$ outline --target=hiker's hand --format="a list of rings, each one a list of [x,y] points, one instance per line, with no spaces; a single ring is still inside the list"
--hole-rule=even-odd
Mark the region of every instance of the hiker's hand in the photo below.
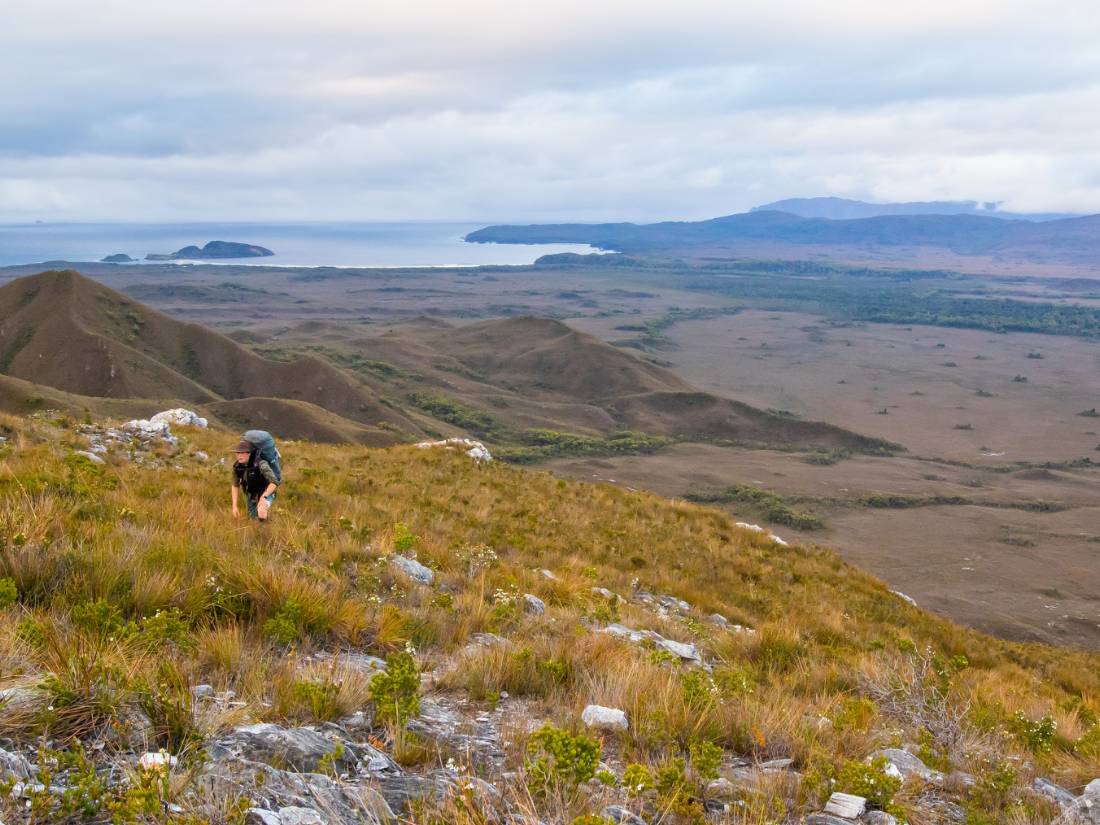
[[[232,508],[232,515],[234,519],[240,519],[241,515],[239,508],[235,504]]]
[[[257,503],[257,514],[260,519],[266,519],[270,508],[270,501],[265,497],[261,497]]]

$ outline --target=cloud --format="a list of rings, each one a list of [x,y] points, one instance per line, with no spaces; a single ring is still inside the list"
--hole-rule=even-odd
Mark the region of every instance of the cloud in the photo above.
[[[727,213],[781,197],[818,194],[899,199],[949,198],[1005,201],[1011,208],[1100,211],[1100,50],[1100,25],[1088,3],[1058,0],[1043,5],[1013,0],[909,3],[725,2],[463,2],[195,2],[168,4],[113,0],[92,4],[15,0],[1,31],[0,219],[461,219],[506,220],[695,218]]]

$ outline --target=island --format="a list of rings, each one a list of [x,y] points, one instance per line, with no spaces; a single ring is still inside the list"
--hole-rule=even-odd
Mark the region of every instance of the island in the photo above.
[[[107,256],[101,259],[101,262],[112,263],[127,263],[136,262],[136,260],[127,254],[121,253],[115,253]]]
[[[201,248],[194,245],[186,246],[171,254],[147,254],[146,260],[158,261],[171,260],[247,258],[271,256],[275,253],[266,248],[256,245],[242,243],[221,241],[211,241]]]

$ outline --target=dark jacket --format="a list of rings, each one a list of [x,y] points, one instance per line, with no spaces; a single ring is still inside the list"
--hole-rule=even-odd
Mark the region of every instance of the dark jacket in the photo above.
[[[278,486],[279,482],[269,463],[260,458],[255,464],[240,464],[235,462],[233,466],[233,475],[234,483],[239,487],[251,498],[258,498],[271,483]]]

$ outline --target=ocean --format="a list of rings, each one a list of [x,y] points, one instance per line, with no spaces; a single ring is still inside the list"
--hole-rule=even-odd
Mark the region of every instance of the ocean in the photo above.
[[[140,260],[148,254],[172,253],[187,245],[201,246],[213,240],[247,243],[266,247],[276,253],[273,257],[201,261],[208,264],[367,267],[469,266],[493,264],[517,265],[530,264],[541,255],[562,252],[596,252],[590,246],[571,244],[518,245],[464,243],[462,236],[486,224],[439,222],[394,222],[390,223],[192,223],[170,224],[115,223],[55,223],[0,225],[0,266],[57,261],[85,262],[99,260],[111,254],[124,253]]]

